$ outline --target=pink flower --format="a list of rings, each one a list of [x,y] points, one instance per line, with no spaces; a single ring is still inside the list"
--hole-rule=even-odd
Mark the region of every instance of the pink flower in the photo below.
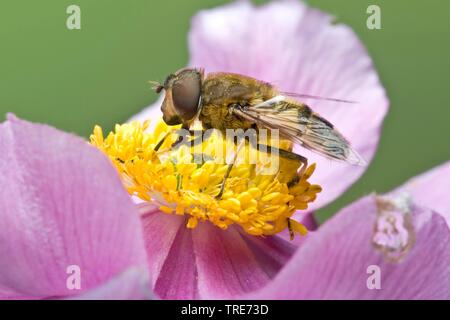
[[[10,115],[7,121],[0,125],[0,147],[2,151],[0,158],[0,251],[0,298],[18,299],[65,298],[77,295],[81,298],[138,298],[149,297],[147,264],[141,226],[136,209],[129,198],[108,159],[97,150],[81,139],[44,125],[32,124],[18,119]],[[72,273],[70,266],[79,266],[80,290],[67,285]]]
[[[201,12],[194,17],[189,37],[190,55],[190,66],[205,67],[206,72],[223,71],[240,73],[276,84],[283,91],[360,101],[356,104],[341,104],[318,100],[306,100],[312,108],[333,122],[353,144],[356,149],[368,161],[372,159],[379,139],[382,122],[388,107],[388,101],[367,52],[351,29],[346,26],[332,24],[332,17],[296,1],[279,1],[260,7],[255,7],[247,1],[240,1],[223,7]],[[292,256],[300,239],[294,243],[286,241],[283,236],[264,238],[251,237],[234,228],[222,232],[205,222],[192,231],[186,229],[183,217],[168,216],[154,212],[144,216],[145,233],[155,291],[163,298],[215,298],[234,297],[265,286],[271,281]],[[309,208],[314,210],[324,206],[339,196],[364,172],[365,168],[335,163],[299,148],[298,153],[306,155],[311,163],[317,163],[317,169],[312,179],[325,190]],[[133,120],[159,118],[159,102],[135,116]],[[316,224],[313,219],[307,218],[305,224],[311,228]]]
[[[335,298],[340,299],[448,299],[450,282],[450,237],[448,223],[449,204],[443,201],[450,175],[450,162],[410,181],[386,196],[369,195],[344,209],[315,232],[306,237],[297,251],[282,238],[258,238],[241,233],[235,228],[223,231],[205,223],[192,231],[185,228],[181,217],[150,213],[143,217],[144,235],[136,212],[111,166],[101,154],[78,138],[43,125],[33,124],[10,117],[0,127],[0,163],[2,188],[0,192],[0,298],[26,298],[125,299],[150,297],[146,259],[150,262],[150,270],[157,274],[155,290],[168,290],[176,299],[202,290],[209,294],[227,290],[228,294],[220,297],[287,299]],[[76,264],[82,271],[81,291],[69,290],[67,286],[67,266]],[[251,286],[260,274],[273,278],[258,290],[249,290],[247,295],[229,295],[233,285],[242,290],[243,285]],[[381,272],[381,290],[369,290],[367,284],[369,266],[377,266]],[[392,263],[387,258],[402,257],[402,262]],[[373,230],[387,223],[386,229]],[[413,197],[410,204],[404,194]],[[147,256],[144,247],[143,236],[146,240]]]
[[[208,224],[202,224],[192,231],[185,228],[182,217],[176,218],[153,212],[144,217],[151,270],[156,276],[153,281],[155,291],[164,298],[217,298],[234,297],[262,288],[246,297],[281,298],[419,298],[446,297],[448,285],[448,272],[448,234],[442,218],[429,210],[414,206],[410,213],[417,237],[414,248],[402,263],[387,265],[385,257],[370,244],[376,239],[372,232],[377,218],[376,196],[371,195],[345,209],[316,232],[296,242],[301,245],[294,255],[295,246],[278,236],[267,238],[252,237],[231,228],[221,232]],[[241,73],[277,84],[282,90],[359,101],[359,104],[341,104],[315,100],[307,101],[314,109],[332,121],[349,139],[366,160],[372,160],[379,138],[382,121],[387,111],[388,101],[366,50],[351,30],[343,25],[332,25],[330,16],[294,1],[280,1],[256,8],[248,2],[242,1],[223,7],[201,12],[194,18],[189,40],[191,57],[189,65],[203,67],[207,72],[224,71]],[[299,152],[318,164],[313,180],[325,189],[310,208],[319,209],[341,195],[366,169],[342,164],[336,164],[299,148]],[[367,267],[372,264],[379,265],[385,279],[393,277],[389,284],[383,282],[383,290],[369,290],[366,285]],[[436,260],[444,275],[437,272],[432,275],[420,271],[421,268],[430,270],[420,263],[425,255]],[[160,116],[158,102],[133,119],[155,118]],[[434,280],[428,284],[417,280],[427,278]],[[412,199],[428,197],[419,192]],[[416,286],[407,286],[414,276]],[[415,273],[407,273],[414,266]],[[444,202],[437,200],[434,205]]]
[[[417,177],[385,196],[368,195],[345,208],[328,221],[296,251],[292,258],[269,285],[260,290],[247,296],[252,299],[439,299],[450,299],[450,261],[449,202],[444,200],[449,187],[450,175],[450,161],[424,174]],[[370,266],[376,266],[380,271],[380,290],[368,289],[367,280],[370,274]],[[382,254],[376,248],[380,234],[386,236],[381,249],[390,249]],[[374,230],[374,226],[385,223],[383,215],[389,219],[395,219],[382,229]],[[389,258],[402,257],[399,262],[390,262]],[[404,234],[407,241],[403,243]]]

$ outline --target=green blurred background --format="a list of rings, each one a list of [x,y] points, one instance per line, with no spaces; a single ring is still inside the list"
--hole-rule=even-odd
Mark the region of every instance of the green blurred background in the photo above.
[[[163,79],[167,73],[186,65],[188,57],[186,36],[189,28],[191,16],[201,9],[213,7],[228,2],[200,0],[193,1],[107,0],[36,1],[2,0],[0,7],[0,112],[2,121],[7,111],[29,120],[46,123],[87,137],[96,123],[108,130],[117,122],[122,122],[155,100],[157,96],[149,90],[148,79]],[[349,202],[372,191],[386,192],[412,176],[450,159],[450,1],[439,0],[423,1],[391,0],[382,1],[348,0],[309,0],[310,4],[336,16],[338,20],[351,26],[363,40],[374,60],[391,101],[391,108],[385,124],[378,152],[367,172],[343,197],[319,213],[319,220],[324,220]],[[382,30],[368,30],[366,26],[366,10],[369,4],[379,4],[382,14]],[[81,7],[82,30],[68,30],[66,26],[66,7],[74,3]]]

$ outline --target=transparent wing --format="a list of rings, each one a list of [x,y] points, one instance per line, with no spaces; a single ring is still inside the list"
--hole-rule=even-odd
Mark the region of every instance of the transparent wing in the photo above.
[[[285,96],[280,95],[273,98],[253,106],[248,106],[234,109],[234,112],[239,116],[268,129],[278,129],[281,135],[298,144],[308,149],[335,160],[342,161],[355,165],[365,165],[366,163],[362,157],[352,148],[347,140],[334,128],[332,124],[312,111],[308,106],[288,100]]]
[[[309,99],[320,100],[336,102],[347,103],[351,104],[358,103],[357,101],[348,100],[344,99],[327,97],[324,97],[316,95],[305,94],[288,92],[281,92],[280,91],[281,95],[285,96],[301,98],[305,98]]]

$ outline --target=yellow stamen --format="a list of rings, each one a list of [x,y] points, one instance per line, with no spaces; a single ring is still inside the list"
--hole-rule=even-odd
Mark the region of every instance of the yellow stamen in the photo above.
[[[238,162],[234,165],[226,182],[221,199],[216,198],[228,167],[225,162],[215,161],[218,157],[217,150],[222,150],[229,145],[224,137],[214,134],[201,143],[202,162],[194,161],[198,149],[184,145],[175,148],[171,147],[178,137],[175,131],[178,127],[168,127],[163,121],[159,121],[153,132],[147,132],[149,122],[134,122],[118,125],[105,139],[101,127],[96,126],[90,138],[91,144],[103,151],[111,160],[117,169],[129,194],[157,204],[162,212],[169,214],[187,215],[187,228],[195,228],[200,221],[209,221],[218,227],[224,229],[233,224],[237,224],[247,233],[258,236],[275,234],[282,231],[290,225],[291,230],[303,235],[307,232],[306,227],[290,218],[298,210],[305,210],[321,190],[321,186],[309,184],[308,180],[314,172],[315,164],[309,166],[301,176],[297,178],[300,163],[279,157],[278,171],[268,173],[261,170],[267,166],[267,153],[257,151],[257,163],[249,164],[244,161]],[[153,148],[166,134],[172,131],[156,153]],[[280,140],[280,147],[291,150],[292,146],[288,141]],[[242,148],[248,151],[252,147],[247,144]]]

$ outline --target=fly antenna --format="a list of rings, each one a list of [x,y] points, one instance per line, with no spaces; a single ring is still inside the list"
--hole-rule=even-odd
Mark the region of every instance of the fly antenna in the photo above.
[[[155,93],[159,94],[164,88],[164,87],[160,82],[156,81],[149,81],[147,82],[151,85],[151,89],[156,92]]]

